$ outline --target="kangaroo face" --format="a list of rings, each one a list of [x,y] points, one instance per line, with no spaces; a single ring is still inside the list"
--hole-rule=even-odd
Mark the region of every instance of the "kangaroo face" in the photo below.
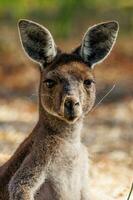
[[[62,53],[56,46],[54,42],[53,38],[51,34],[47,29],[40,25],[34,22],[27,20],[20,20],[19,25],[19,30],[22,44],[27,54],[35,61],[41,64],[41,77],[39,97],[40,97],[40,101],[44,110],[53,115],[64,120],[69,123],[74,123],[75,121],[89,112],[93,105],[95,100],[95,82],[93,73],[93,69],[94,65],[106,58],[110,52],[115,42],[117,36],[118,30],[118,23],[113,21],[99,24],[92,27],[88,29],[84,36],[82,40],[81,45],[72,52],[68,54]]]
[[[43,106],[46,111],[66,121],[71,123],[76,121],[77,119],[81,117],[91,109],[94,103],[95,97],[95,82],[94,77],[91,71],[88,67],[83,64],[76,62],[71,62],[66,64],[60,65],[55,69],[47,72],[46,69],[43,73],[41,83],[41,101]]]

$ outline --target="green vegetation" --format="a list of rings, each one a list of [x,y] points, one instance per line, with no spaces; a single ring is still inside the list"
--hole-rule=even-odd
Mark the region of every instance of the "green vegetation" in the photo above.
[[[82,30],[82,27],[87,26],[90,24],[97,22],[101,22],[103,20],[113,20],[111,19],[117,20],[120,22],[123,32],[133,32],[133,0],[109,0],[111,1],[103,0],[46,0],[11,0],[13,1],[7,0],[0,0],[0,22],[3,23],[7,22],[12,25],[12,23],[16,25],[16,21],[20,18],[27,18],[41,22],[47,25],[46,26],[51,28],[57,36],[62,37],[68,37],[70,33],[75,36],[78,32]],[[74,29],[73,31],[73,27],[75,27]]]

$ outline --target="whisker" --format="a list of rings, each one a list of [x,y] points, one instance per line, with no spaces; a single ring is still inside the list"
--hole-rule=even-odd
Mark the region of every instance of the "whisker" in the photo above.
[[[131,187],[127,200],[129,200],[131,196],[133,189],[133,183],[132,183]]]
[[[112,87],[102,98],[93,108],[91,111],[92,112],[96,109],[107,96],[113,91],[116,86],[116,85],[115,83]]]

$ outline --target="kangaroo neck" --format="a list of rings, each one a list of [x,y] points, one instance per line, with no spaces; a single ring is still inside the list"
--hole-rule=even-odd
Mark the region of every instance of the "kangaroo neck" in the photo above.
[[[80,141],[80,135],[82,127],[83,121],[83,119],[82,118],[77,120],[76,122],[72,124],[65,121],[57,117],[50,114],[41,107],[39,111],[39,127],[40,125],[42,129],[45,130],[45,134],[53,136],[56,136],[66,140],[73,141]]]

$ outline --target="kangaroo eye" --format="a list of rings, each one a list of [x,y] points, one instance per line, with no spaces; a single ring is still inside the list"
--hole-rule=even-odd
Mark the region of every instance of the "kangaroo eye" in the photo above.
[[[86,80],[84,80],[84,84],[85,86],[89,86],[93,83],[95,83],[94,80],[88,79]]]
[[[48,79],[44,81],[44,82],[48,88],[51,88],[55,86],[56,85],[56,81],[55,81],[51,79]]]

